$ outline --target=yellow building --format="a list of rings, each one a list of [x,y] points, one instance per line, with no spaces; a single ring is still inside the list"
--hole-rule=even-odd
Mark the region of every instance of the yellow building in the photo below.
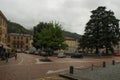
[[[30,49],[32,45],[31,46],[32,36],[28,34],[22,34],[14,33],[10,33],[9,35],[8,33],[7,45],[11,48],[16,50],[21,51],[29,50]]]
[[[6,46],[7,36],[7,19],[6,18],[0,10],[0,45]]]
[[[120,40],[118,44],[118,46],[117,44],[114,48],[115,53],[120,53]]]
[[[73,53],[77,51],[78,45],[78,41],[76,39],[69,37],[65,37],[65,42],[68,46],[68,47],[65,51],[65,53]]]

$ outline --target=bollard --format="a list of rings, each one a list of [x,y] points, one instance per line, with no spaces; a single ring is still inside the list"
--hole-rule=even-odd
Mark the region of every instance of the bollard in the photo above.
[[[93,70],[94,66],[92,63],[91,70]]]
[[[69,71],[70,69],[70,74],[73,74],[74,72],[74,67],[72,66],[71,65]]]
[[[106,67],[106,63],[107,62],[103,61],[103,67]]]
[[[112,60],[112,65],[115,65],[115,60]]]

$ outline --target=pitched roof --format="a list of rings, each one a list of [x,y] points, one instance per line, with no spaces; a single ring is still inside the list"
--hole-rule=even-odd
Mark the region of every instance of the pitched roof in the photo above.
[[[29,34],[24,34],[20,33],[22,34],[18,33],[9,33],[8,35],[18,36],[22,36],[31,37],[33,36]]]
[[[4,14],[3,14],[1,10],[0,11],[0,16],[6,20],[7,22],[7,19]]]

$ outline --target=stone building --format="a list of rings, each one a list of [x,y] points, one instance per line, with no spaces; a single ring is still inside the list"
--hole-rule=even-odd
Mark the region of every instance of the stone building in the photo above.
[[[0,12],[0,45],[6,46],[7,36],[7,19],[1,11]]]
[[[77,51],[78,45],[78,41],[76,39],[69,37],[65,37],[65,42],[68,46],[66,50],[63,52],[68,53],[75,53]]]
[[[120,40],[118,44],[118,46],[117,44],[114,48],[115,53],[119,53],[120,55]]]
[[[22,51],[29,50],[30,49],[32,45],[31,46],[32,36],[28,34],[23,34],[13,33],[9,33],[8,35],[7,42],[7,46],[11,48],[12,49],[14,49],[18,51]]]

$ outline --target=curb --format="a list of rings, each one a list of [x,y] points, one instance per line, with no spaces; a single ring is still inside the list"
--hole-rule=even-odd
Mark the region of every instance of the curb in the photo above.
[[[67,79],[74,80],[79,80],[69,75],[61,74],[59,74],[59,76]]]

